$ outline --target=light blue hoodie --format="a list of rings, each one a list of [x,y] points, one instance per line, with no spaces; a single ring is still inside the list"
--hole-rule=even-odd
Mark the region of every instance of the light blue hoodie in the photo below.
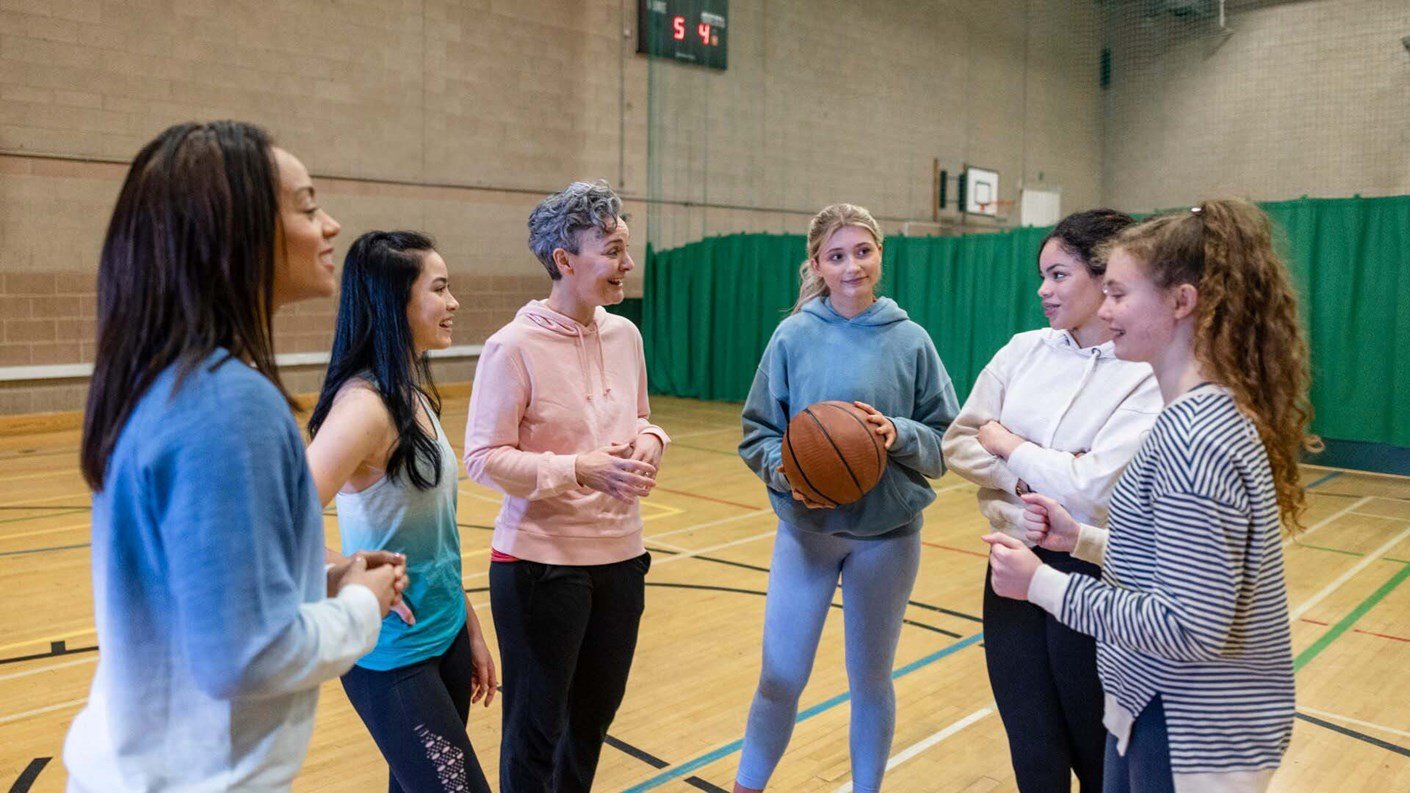
[[[798,529],[853,538],[882,538],[920,531],[922,510],[936,498],[928,478],[939,478],[945,471],[941,450],[942,437],[958,411],[957,399],[949,377],[928,334],[891,299],[883,297],[865,311],[849,320],[836,313],[828,298],[814,299],[778,325],[763,355],[742,415],[744,437],[738,449],[745,463],[766,483],[774,510],[781,520]],[[810,405],[823,400],[863,401],[891,419],[898,431],[881,481],[860,501],[833,509],[809,509],[792,497],[790,484],[780,471],[782,438],[791,417]]]

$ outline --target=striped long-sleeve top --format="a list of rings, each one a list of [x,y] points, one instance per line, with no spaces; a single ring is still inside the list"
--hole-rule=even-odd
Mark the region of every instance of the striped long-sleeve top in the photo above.
[[[1294,711],[1294,680],[1278,506],[1270,465],[1255,427],[1225,389],[1205,384],[1167,405],[1114,491],[1109,514],[1110,533],[1101,580],[1040,568],[1029,590],[1030,599],[1073,628],[1097,637],[1099,673],[1106,697],[1105,722],[1123,754],[1132,722],[1155,696],[1161,696],[1166,714],[1172,769],[1177,775],[1275,769],[1290,741]]]

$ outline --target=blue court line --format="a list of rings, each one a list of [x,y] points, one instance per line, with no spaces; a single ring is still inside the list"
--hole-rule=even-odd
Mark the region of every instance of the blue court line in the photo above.
[[[633,787],[626,789],[623,793],[640,793],[655,788],[736,752],[742,748],[743,740],[739,739],[719,747],[696,758],[674,767]],[[893,680],[898,679],[981,641],[984,634],[979,633],[953,643],[933,653],[894,670],[891,676]],[[849,692],[837,695],[800,712],[794,722],[800,723],[848,701],[851,697]]]
[[[1334,471],[1319,478],[1306,486],[1306,489],[1310,489],[1315,488],[1326,482],[1344,475],[1342,471]]]

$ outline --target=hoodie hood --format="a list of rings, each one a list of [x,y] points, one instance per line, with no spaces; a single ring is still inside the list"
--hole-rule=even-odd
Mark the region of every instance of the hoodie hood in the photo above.
[[[580,337],[586,333],[595,333],[601,321],[609,314],[601,305],[595,309],[592,323],[585,326],[575,319],[550,308],[545,300],[531,300],[516,312],[516,320],[530,322],[537,326],[561,335]]]
[[[850,319],[845,318],[834,309],[828,296],[811,300],[802,307],[801,311],[830,324],[848,324],[866,326],[882,326],[904,321],[908,319],[908,315],[895,301],[888,297],[879,297],[874,304],[858,315]]]
[[[545,300],[531,300],[516,312],[516,322],[527,323],[557,335],[574,338],[583,379],[583,392],[586,399],[591,401],[595,395],[590,373],[592,366],[591,355],[584,340],[584,336],[591,336],[596,340],[597,368],[602,397],[612,394],[605,367],[605,358],[600,331],[602,323],[609,314],[601,305],[595,309],[592,323],[585,326],[575,319],[550,308]]]
[[[1114,341],[1109,341],[1091,348],[1082,348],[1077,341],[1068,330],[1062,330],[1048,329],[1043,336],[1043,342],[1054,349],[1068,351],[1086,358],[1094,356],[1100,359],[1115,359]]]

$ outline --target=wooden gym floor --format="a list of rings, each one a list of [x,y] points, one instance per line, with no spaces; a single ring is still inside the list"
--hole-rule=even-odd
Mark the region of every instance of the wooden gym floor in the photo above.
[[[761,485],[737,458],[738,406],[658,397],[654,416],[674,437],[656,491],[643,505],[647,541],[656,561],[648,578],[648,605],[628,692],[611,732],[597,779],[600,791],[729,789],[760,660],[761,624],[775,522]],[[1410,585],[1410,479],[1308,467],[1312,506],[1305,535],[1287,547],[1289,595],[1298,680],[1298,718],[1290,752],[1274,782],[1275,791],[1410,790]],[[0,613],[0,789],[58,791],[65,785],[61,740],[84,700],[97,656],[89,568],[89,496],[76,467],[77,430],[11,433],[0,439],[0,578],[7,601]],[[894,791],[1013,791],[1003,731],[988,690],[979,618],[985,554],[973,486],[949,475],[935,483],[939,498],[926,514],[925,555],[896,660],[898,720],[887,787]],[[773,780],[777,791],[847,790],[847,686],[841,656],[841,612],[829,620],[791,745]],[[313,743],[296,791],[368,791],[385,789],[385,765],[335,680],[324,687]],[[488,630],[493,631],[485,591],[489,533],[499,499],[490,491],[463,480],[459,513],[465,554],[465,584]],[[473,713],[469,732],[491,781],[496,777],[500,712],[497,706]],[[463,387],[447,399],[446,428],[452,438],[462,437],[466,403]],[[329,542],[336,545],[336,520],[328,518]]]

